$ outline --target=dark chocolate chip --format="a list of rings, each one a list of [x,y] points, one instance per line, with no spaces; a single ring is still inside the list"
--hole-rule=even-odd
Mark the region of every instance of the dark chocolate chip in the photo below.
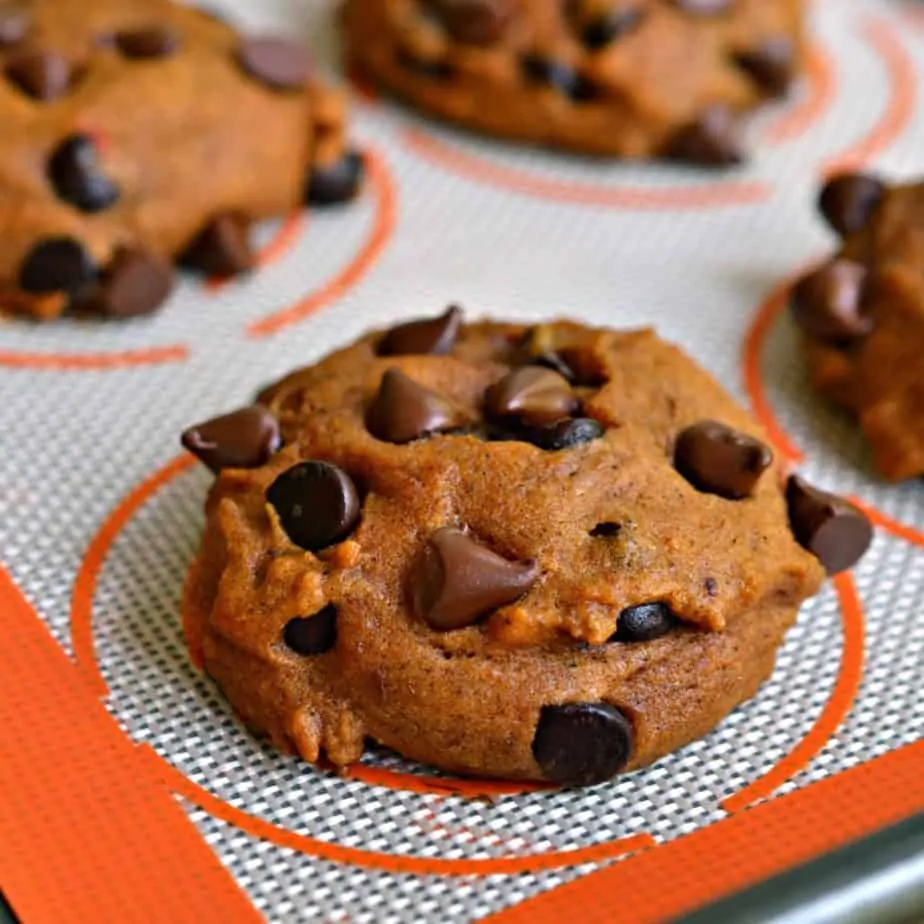
[[[19,54],[7,64],[6,75],[10,82],[29,97],[44,102],[49,102],[63,95],[68,89],[71,79],[71,69],[67,60],[59,54],[46,51],[33,51]]]
[[[678,621],[671,610],[666,604],[658,602],[633,606],[623,609],[618,619],[616,632],[610,640],[627,643],[635,643],[652,641],[668,633],[674,628]]]
[[[556,372],[537,366],[525,366],[513,371],[487,389],[485,396],[485,411],[488,416],[497,421],[513,418],[530,425],[541,426],[553,423],[567,417],[576,412],[579,403],[568,381]]]
[[[665,154],[674,159],[704,166],[727,166],[739,163],[743,160],[743,150],[737,120],[729,108],[722,105],[709,106],[693,123],[680,129],[670,141]]]
[[[515,601],[531,589],[540,574],[536,561],[511,562],[482,545],[466,533],[458,529],[447,527],[438,530],[432,535],[412,578],[411,591],[416,614],[432,628],[442,631],[457,629],[470,625],[489,612]]]
[[[155,25],[145,28],[121,31],[115,34],[114,39],[115,44],[121,53],[127,57],[134,59],[164,58],[173,54],[180,48],[180,39],[174,31],[164,26]]]
[[[349,151],[334,163],[321,167],[315,167],[310,173],[306,188],[306,200],[310,205],[322,206],[342,203],[353,199],[357,194],[361,186],[365,170],[365,162],[361,152]]]
[[[784,96],[790,87],[794,75],[796,50],[793,41],[787,36],[769,37],[753,48],[739,53],[735,57],[736,64],[749,75],[761,90],[772,96]]]
[[[281,526],[294,544],[309,551],[319,551],[343,540],[354,530],[360,518],[360,499],[356,488],[350,476],[336,465],[323,461],[304,461],[280,474],[266,492],[267,501],[276,509]]]
[[[452,69],[448,62],[440,59],[422,58],[408,48],[399,48],[396,54],[397,61],[403,67],[417,74],[430,78],[442,80],[447,79],[452,76]]]
[[[512,11],[510,0],[435,0],[434,5],[442,20],[448,33],[452,39],[463,44],[482,46],[494,44],[503,37],[512,18]]]
[[[708,16],[723,14],[730,10],[734,0],[673,0],[675,6],[688,14]]]
[[[581,39],[586,48],[594,51],[604,48],[614,41],[635,30],[641,23],[644,17],[644,10],[639,7],[629,7],[623,6],[604,13],[586,22],[581,29]]]
[[[306,85],[313,71],[313,64],[309,51],[303,46],[283,38],[260,36],[242,40],[238,53],[238,60],[242,68],[251,76],[274,90],[299,90]]]
[[[564,96],[578,102],[593,99],[597,94],[594,86],[568,63],[533,54],[528,54],[521,59],[524,72],[530,80],[552,87]]]
[[[48,175],[57,195],[63,200],[84,212],[91,213],[103,210],[114,204],[119,197],[118,187],[101,171],[96,147],[91,136],[84,134],[76,134],[70,136],[60,143],[48,162]]]
[[[124,247],[118,250],[112,261],[102,272],[98,289],[91,297],[87,307],[92,310],[111,317],[127,318],[150,314],[160,307],[169,296],[173,287],[174,277],[172,265],[164,259],[141,249]]]
[[[772,464],[773,454],[764,443],[744,433],[713,420],[704,420],[683,430],[677,438],[674,455],[674,462],[678,472],[698,490],[734,500],[745,498],[751,494],[763,473]]]
[[[798,476],[792,475],[787,485],[786,496],[791,527],[798,542],[817,557],[830,575],[849,569],[863,556],[872,541],[873,529],[865,514],[844,498],[812,487]]]
[[[596,538],[613,538],[619,536],[622,530],[622,526],[619,523],[607,521],[596,524],[594,528],[590,531],[589,536]]]
[[[250,220],[239,213],[227,212],[215,216],[202,230],[187,248],[180,258],[183,265],[209,275],[226,277],[246,272],[254,267],[256,258],[250,239]]]
[[[453,348],[461,326],[462,310],[456,306],[451,306],[443,314],[435,318],[421,319],[405,323],[393,328],[383,336],[378,346],[378,354],[384,356],[422,354],[433,355],[442,355],[450,352]]]
[[[552,352],[534,356],[529,359],[529,365],[537,366],[551,370],[557,373],[570,383],[574,384],[576,377],[575,372],[559,354]]]
[[[707,577],[704,581],[704,589],[707,595],[711,597],[717,596],[718,592],[718,583],[716,579],[712,577]]]
[[[540,428],[531,428],[527,436],[527,441],[546,451],[558,451],[572,448],[589,443],[603,436],[605,429],[598,421],[590,418],[577,418],[575,419],[563,420],[549,426]]]
[[[545,777],[555,783],[566,786],[583,786],[599,784],[609,779],[625,767],[632,755],[634,734],[632,724],[620,710],[608,703],[571,703],[542,707],[532,746],[533,754]]]
[[[569,383],[574,384],[577,377],[575,372],[569,364],[554,348],[554,335],[551,328],[546,325],[537,325],[528,329],[524,335],[519,345],[520,349],[525,356],[525,362],[530,365],[534,365],[553,370],[566,379]]]
[[[818,206],[821,213],[833,229],[842,236],[853,235],[864,228],[881,201],[885,192],[885,186],[877,177],[856,173],[848,173],[835,176],[826,182],[819,195]]]
[[[452,429],[466,422],[466,416],[441,395],[417,383],[397,368],[386,370],[382,378],[379,389],[366,415],[366,424],[369,432],[379,440],[397,444],[408,443],[433,433]]]
[[[328,652],[335,646],[337,637],[337,609],[333,604],[329,604],[312,616],[292,618],[286,625],[282,636],[287,647],[297,654],[304,656],[318,655]]]
[[[796,324],[811,335],[836,344],[862,338],[871,332],[874,326],[873,318],[863,311],[864,294],[868,273],[863,264],[837,257],[803,277],[794,287],[791,302],[791,311]]]
[[[227,468],[255,468],[265,464],[281,445],[280,429],[276,418],[263,406],[253,405],[190,427],[182,434],[181,442],[184,447],[195,455],[215,473]]]
[[[32,251],[25,261],[20,271],[19,284],[23,290],[34,293],[45,293],[61,291],[74,295],[96,280],[97,270],[94,260],[79,242],[69,237],[57,237],[42,240]]]
[[[9,7],[0,9],[0,48],[16,45],[25,39],[32,27],[32,17],[22,4],[11,3]]]

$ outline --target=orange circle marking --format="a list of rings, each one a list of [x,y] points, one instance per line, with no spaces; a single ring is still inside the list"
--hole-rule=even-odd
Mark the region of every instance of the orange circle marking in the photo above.
[[[372,148],[367,148],[365,153],[369,182],[376,199],[376,215],[370,235],[360,251],[349,265],[319,289],[303,298],[293,305],[248,325],[246,331],[247,337],[258,338],[272,334],[301,321],[345,295],[349,290],[357,285],[374,264],[393,235],[397,214],[397,190],[383,156]]]
[[[0,350],[0,365],[15,368],[38,369],[59,371],[104,370],[136,366],[142,366],[184,361],[190,356],[190,349],[182,344],[162,347],[106,353],[43,353]]]
[[[546,870],[590,862],[600,862],[657,844],[647,832],[583,848],[522,856],[457,860],[393,855],[342,846],[292,832],[229,804],[192,781],[149,745],[138,745],[158,766],[158,774],[174,791],[216,817],[278,845],[335,861],[395,872],[457,876],[504,874]],[[71,607],[71,635],[75,661],[93,690],[102,697],[109,693],[96,658],[92,626],[93,599],[100,571],[116,538],[142,505],[174,478],[191,468],[196,460],[186,453],[167,464],[132,490],[114,509],[89,544],[74,584]],[[730,812],[772,791],[811,760],[835,731],[853,699],[862,667],[863,636],[862,617],[852,584],[844,577],[836,579],[845,630],[845,645],[838,682],[827,706],[806,739],[756,782],[722,804]],[[494,797],[509,794],[508,785],[523,792],[522,785],[446,778],[429,778],[368,767],[359,770],[356,765],[348,770],[360,781],[441,797],[450,796]]]
[[[897,30],[880,17],[869,17],[863,23],[863,35],[884,63],[889,82],[889,94],[885,110],[870,130],[845,150],[831,158],[824,164],[824,172],[831,173],[860,167],[887,148],[900,137],[907,128],[915,113],[917,101],[917,78],[915,66],[903,45]]]
[[[770,188],[765,183],[728,181],[701,186],[680,186],[660,188],[617,187],[575,183],[531,176],[516,169],[491,163],[477,155],[464,152],[417,129],[405,128],[400,136],[410,149],[425,160],[452,171],[461,176],[514,192],[557,201],[603,207],[648,210],[691,209],[747,204],[764,200],[770,195]]]
[[[744,383],[755,414],[761,422],[779,452],[786,460],[795,465],[805,460],[804,454],[787,433],[777,419],[764,390],[762,355],[765,342],[778,316],[786,306],[793,283],[801,274],[797,273],[774,290],[758,309],[746,335],[742,354]],[[855,503],[868,515],[873,523],[894,536],[924,547],[924,532],[890,518],[865,502],[853,499]]]
[[[805,134],[827,111],[835,99],[838,89],[837,73],[834,62],[828,51],[816,42],[809,47],[805,60],[808,89],[806,95],[791,106],[777,118],[765,133],[766,140],[774,144],[780,144],[793,141]]]

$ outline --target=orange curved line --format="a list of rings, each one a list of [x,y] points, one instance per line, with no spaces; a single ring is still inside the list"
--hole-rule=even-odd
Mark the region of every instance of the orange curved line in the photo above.
[[[306,216],[304,210],[299,209],[288,216],[264,247],[260,249],[255,259],[255,267],[264,268],[281,259],[287,252],[293,248],[296,242],[304,233],[307,223]],[[232,282],[235,277],[212,276],[205,281],[204,287],[207,291],[214,292],[221,290]]]
[[[863,35],[884,63],[889,82],[889,94],[885,110],[875,124],[865,135],[842,152],[826,161],[823,172],[832,173],[860,167],[891,145],[907,128],[915,112],[917,101],[917,77],[914,64],[904,47],[897,31],[883,19],[869,16],[864,22]]]
[[[461,151],[416,129],[404,128],[400,136],[412,151],[424,159],[465,177],[514,192],[564,202],[605,207],[654,210],[669,209],[691,209],[752,203],[768,198],[771,189],[764,183],[727,181],[701,186],[680,186],[661,188],[612,187],[566,182],[531,176],[512,168],[490,163],[475,155]]]
[[[369,237],[360,251],[347,267],[319,289],[289,307],[248,325],[246,335],[253,338],[267,336],[302,320],[343,296],[358,283],[374,264],[393,234],[397,215],[397,190],[383,157],[371,148],[367,148],[365,154],[370,184],[376,195],[376,217]]]
[[[831,106],[838,92],[838,77],[833,58],[827,50],[818,43],[814,43],[809,47],[805,60],[808,88],[808,93],[779,116],[765,133],[766,141],[775,144],[793,141],[800,137],[820,119]]]
[[[851,497],[851,502],[861,509],[874,524],[890,534],[917,546],[924,547],[924,532],[902,523],[886,515],[875,508],[868,505],[857,497]]]
[[[759,308],[745,338],[742,352],[744,384],[755,414],[763,425],[780,454],[790,463],[798,465],[804,458],[804,454],[789,437],[777,420],[764,389],[762,369],[762,353],[764,344],[778,315],[785,307],[792,281],[788,281],[772,292]]]
[[[93,598],[99,573],[114,540],[135,513],[158,489],[197,462],[193,456],[185,454],[178,457],[144,481],[128,494],[109,515],[91,541],[83,557],[72,591],[70,618],[72,647],[76,664],[96,692],[103,697],[109,692],[97,662],[92,632],[92,614]]]
[[[184,345],[173,345],[164,347],[107,353],[65,354],[22,352],[7,350],[0,351],[0,366],[19,368],[63,371],[100,370],[184,361],[190,356],[190,349]]]
[[[721,803],[723,809],[731,813],[737,812],[770,794],[795,774],[807,766],[826,745],[846,718],[858,693],[863,673],[865,639],[864,616],[862,607],[852,576],[848,573],[842,573],[833,578],[839,601],[844,635],[844,645],[836,684],[824,709],[808,733],[791,752],[782,759],[767,773]]]
[[[390,789],[421,794],[475,798],[492,798],[555,789],[551,786],[539,783],[519,783],[511,781],[466,779],[459,777],[427,777],[359,763],[341,769],[345,776],[368,784]]]

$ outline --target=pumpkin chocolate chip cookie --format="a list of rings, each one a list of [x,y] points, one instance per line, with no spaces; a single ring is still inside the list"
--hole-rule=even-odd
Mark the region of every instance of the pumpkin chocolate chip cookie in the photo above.
[[[794,288],[791,302],[794,320],[801,329],[814,387],[856,417],[871,446],[875,467],[889,480],[898,481],[924,475],[924,324],[924,183],[889,186],[873,176],[843,173],[827,181],[818,200],[821,212],[843,241],[837,255],[803,277]]]
[[[870,525],[855,507],[782,472],[755,421],[692,361],[649,331],[615,332],[562,322],[532,328],[493,322],[464,325],[457,307],[374,334],[263,391],[256,405],[188,429],[182,442],[219,474],[207,502],[207,526],[185,593],[184,622],[190,644],[246,723],[281,748],[315,762],[322,753],[338,765],[359,759],[369,738],[406,756],[457,773],[584,786],[645,765],[705,733],[768,678],[784,633],[826,574],[852,566],[870,542]]]
[[[803,0],[347,0],[343,13],[350,58],[357,70],[396,94],[441,117],[490,134],[596,154],[640,158],[664,156],[716,167],[735,163],[743,157],[736,116],[785,93],[801,67]]]
[[[207,273],[231,274],[252,268],[255,259],[247,231],[254,220],[285,214],[304,202],[324,204],[351,199],[361,182],[362,158],[346,146],[344,99],[315,78],[307,51],[292,42],[264,35],[241,35],[219,19],[165,0],[10,0],[0,5],[0,193],[0,308],[48,320],[72,308],[120,318],[153,312],[171,292],[175,259]]]

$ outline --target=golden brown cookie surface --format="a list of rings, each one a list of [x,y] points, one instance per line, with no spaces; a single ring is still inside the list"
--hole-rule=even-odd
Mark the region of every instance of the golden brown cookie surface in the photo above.
[[[163,0],[13,0],[0,6],[0,195],[0,306],[40,317],[55,317],[72,304],[111,316],[137,315],[155,309],[171,289],[172,261],[180,257],[201,270],[240,271],[253,265],[246,229],[252,221],[289,212],[307,198],[320,202],[348,198],[355,190],[362,163],[345,148],[343,99],[317,81],[306,51],[295,44],[261,35],[245,35],[207,14]]]
[[[705,733],[770,675],[776,649],[802,601],[817,590],[825,571],[849,567],[869,542],[869,525],[854,509],[783,474],[757,425],[700,367],[649,331],[620,333],[561,323],[534,328],[494,323],[464,325],[453,311],[368,337],[263,392],[260,405],[190,429],[183,442],[220,474],[208,500],[206,532],[187,587],[184,617],[190,643],[248,725],[313,762],[322,752],[340,765],[360,758],[367,737],[450,772],[584,784],[641,766]]]
[[[802,0],[497,0],[347,0],[344,15],[350,58],[357,68],[391,91],[444,118],[491,134],[597,154],[635,157],[669,156],[716,166],[734,163],[742,157],[734,115],[784,93],[801,65]]]

